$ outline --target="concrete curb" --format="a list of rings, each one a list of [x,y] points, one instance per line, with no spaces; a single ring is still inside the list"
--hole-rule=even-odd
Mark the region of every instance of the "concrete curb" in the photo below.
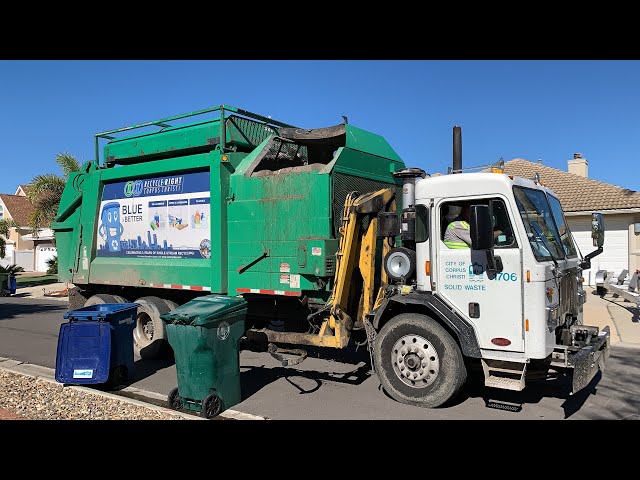
[[[125,396],[76,385],[64,387],[107,398],[120,401],[169,415],[179,417],[186,420],[207,420],[192,414],[188,414],[135,399]],[[41,366],[27,363],[3,357],[0,357],[0,370],[22,375],[60,385],[55,379],[55,370],[51,368]],[[229,409],[223,412],[218,416],[237,420],[266,420],[266,418]],[[166,401],[166,396],[156,392],[148,391],[134,387],[126,387],[120,391],[155,399]]]

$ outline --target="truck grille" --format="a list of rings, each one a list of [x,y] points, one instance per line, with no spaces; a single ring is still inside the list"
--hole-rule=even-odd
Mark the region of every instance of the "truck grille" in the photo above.
[[[577,274],[575,269],[564,271],[558,282],[559,284],[559,297],[560,313],[561,317],[568,313],[574,313],[576,309],[575,301],[576,301],[575,297],[577,290]]]

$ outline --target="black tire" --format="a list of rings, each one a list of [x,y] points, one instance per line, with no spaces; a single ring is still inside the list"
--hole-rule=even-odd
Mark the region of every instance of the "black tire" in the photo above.
[[[166,303],[158,297],[152,296],[148,296],[139,298],[134,302],[138,304],[136,326],[133,331],[134,345],[134,353],[144,359],[151,359],[162,358],[166,356],[168,351],[168,345],[164,323],[159,316],[170,311]]]
[[[95,294],[87,299],[83,306],[91,306],[95,305],[109,303],[107,304],[116,303],[130,303],[125,298],[118,295],[104,294]]]
[[[126,366],[122,365],[118,365],[118,366],[111,368],[107,381],[103,384],[96,385],[98,389],[103,391],[116,390],[127,385],[129,379],[128,370]]]
[[[179,306],[179,304],[171,300],[170,300],[162,298],[161,299],[166,305],[169,309],[169,311],[173,310]]]
[[[406,280],[410,279],[414,274],[416,266],[416,252],[405,247],[395,247],[388,252],[384,259],[384,269],[388,277],[394,281],[399,281],[403,278]],[[389,260],[393,257],[397,257],[400,256],[408,260],[408,266],[406,274],[403,276],[399,276],[391,267],[390,269]]]
[[[385,324],[377,335],[374,344],[374,358],[375,368],[383,388],[392,398],[399,402],[427,408],[438,407],[453,398],[460,390],[466,381],[467,373],[462,354],[458,345],[449,333],[430,316],[412,313],[396,315]],[[405,365],[409,365],[408,359],[414,365],[418,354],[425,354],[429,357],[419,361],[414,374],[420,377],[414,382],[411,378],[401,379],[400,370],[405,359]],[[410,353],[403,357],[404,347],[396,348],[407,336],[407,348],[418,349],[414,356]],[[418,341],[417,347],[412,346],[417,336],[427,342]],[[435,349],[436,355],[429,354]]]
[[[209,419],[213,418],[220,414],[223,410],[223,403],[219,396],[214,393],[210,393],[202,402],[200,416]]]
[[[605,296],[607,292],[606,288],[599,286],[597,286],[596,289],[597,294],[602,297],[604,297]]]
[[[113,388],[119,387],[119,386],[127,384],[129,378],[128,371],[127,367],[123,365],[118,365],[113,369],[112,373],[111,384]]]
[[[169,394],[167,398],[168,403],[170,407],[171,408],[175,410],[179,410],[183,408],[183,404],[182,399],[179,395],[179,391],[177,387],[173,389],[172,389]]]

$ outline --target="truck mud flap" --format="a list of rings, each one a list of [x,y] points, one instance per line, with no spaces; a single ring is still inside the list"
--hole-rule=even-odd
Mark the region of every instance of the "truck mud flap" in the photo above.
[[[595,376],[599,370],[604,372],[606,362],[610,354],[610,330],[608,325],[603,330],[599,332],[595,343],[584,347],[570,356],[570,362],[573,367],[572,389],[571,394],[573,395],[587,386]]]

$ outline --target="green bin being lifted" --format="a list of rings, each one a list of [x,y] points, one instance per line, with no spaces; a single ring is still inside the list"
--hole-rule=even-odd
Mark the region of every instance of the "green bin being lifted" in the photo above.
[[[241,401],[239,358],[239,341],[244,334],[247,303],[241,296],[208,295],[196,298],[181,306],[160,316],[165,323],[168,340],[174,351],[178,385],[168,394],[168,401],[171,407],[177,410],[181,408],[197,411],[205,418],[212,418]]]

